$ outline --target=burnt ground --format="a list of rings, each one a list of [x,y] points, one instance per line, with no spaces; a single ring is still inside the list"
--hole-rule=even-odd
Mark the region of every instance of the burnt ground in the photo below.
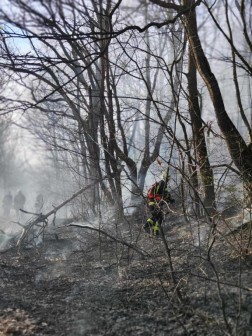
[[[136,225],[130,230],[125,230],[119,238],[129,242],[138,239],[138,246],[149,253],[149,257],[144,257],[131,250],[103,237],[99,240],[98,233],[71,228],[60,229],[59,242],[52,236],[45,237],[44,243],[38,247],[23,248],[20,255],[13,249],[0,255],[0,335],[77,335],[226,335],[230,334],[245,335],[252,335],[252,323],[251,272],[250,249],[247,258],[238,258],[240,233],[230,237],[217,235],[211,254],[212,265],[206,260],[207,256],[204,246],[208,238],[203,234],[201,238],[202,250],[192,238],[199,227],[194,227],[191,232],[190,225],[177,220],[168,224],[165,229],[180,290],[184,299],[183,304],[179,304],[174,293],[168,260],[164,252],[162,240],[145,235]],[[250,233],[249,229],[243,233],[242,241],[244,247]],[[240,291],[237,287],[240,283],[244,289]],[[217,276],[219,280],[220,293],[218,291]],[[226,324],[223,316],[223,310],[226,318]]]

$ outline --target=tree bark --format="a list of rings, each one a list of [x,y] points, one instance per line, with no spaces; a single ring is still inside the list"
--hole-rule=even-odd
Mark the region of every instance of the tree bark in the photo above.
[[[198,34],[197,28],[196,13],[194,8],[195,4],[195,0],[183,0],[182,3],[185,7],[192,7],[191,12],[184,14],[184,22],[189,42],[197,69],[206,84],[214,106],[216,116],[219,127],[223,134],[231,157],[236,166],[241,173],[241,176],[246,185],[252,183],[252,153],[250,149],[246,144],[242,137],[229,117],[225,108],[221,92],[216,77],[212,72],[208,61],[203,50]]]
[[[188,0],[182,0],[182,6],[180,6],[158,0],[149,0],[163,8],[169,8],[173,9],[179,13],[183,14],[183,18],[186,31],[193,55],[196,67],[207,86],[214,107],[217,120],[219,127],[225,138],[225,141],[231,157],[236,166],[239,170],[241,174],[241,177],[247,189],[251,189],[252,181],[252,152],[249,146],[247,146],[241,135],[229,117],[225,107],[221,92],[216,77],[212,72],[210,66],[203,49],[198,34],[196,15],[196,11],[195,9],[202,1]]]
[[[193,51],[191,45],[189,47],[188,70],[188,84],[189,106],[189,110],[192,124],[193,136],[199,164],[200,164],[200,171],[203,190],[204,204],[210,216],[212,216],[214,212],[215,206],[215,201],[214,180],[213,171],[210,167],[210,164],[208,156],[204,133],[202,130],[201,110],[199,105],[197,85],[197,75],[196,68],[193,55]]]

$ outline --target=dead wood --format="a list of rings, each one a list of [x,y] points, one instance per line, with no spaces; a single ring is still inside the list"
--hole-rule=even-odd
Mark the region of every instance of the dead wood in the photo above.
[[[42,213],[38,215],[38,217],[33,220],[26,226],[25,226],[19,239],[17,245],[20,250],[21,244],[27,236],[29,232],[33,227],[39,223],[45,223],[48,217],[54,214],[60,209],[68,203],[70,202],[85,191],[89,189],[107,178],[107,176],[106,176],[101,179],[95,181],[87,185],[76,192],[69,198],[67,199],[47,213],[43,215]]]
[[[126,246],[134,250],[138,253],[143,257],[145,258],[148,257],[148,254],[145,253],[132,244],[131,244],[119,239],[112,236],[106,232],[100,229],[97,229],[93,227],[81,225],[79,224],[72,224],[74,223],[67,225],[68,226],[72,226],[81,228],[85,229],[89,229],[95,231],[104,235],[108,237],[114,241]]]

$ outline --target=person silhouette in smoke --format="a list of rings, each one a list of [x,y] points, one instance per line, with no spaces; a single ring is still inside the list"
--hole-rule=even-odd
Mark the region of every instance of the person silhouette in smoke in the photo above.
[[[4,211],[4,216],[8,218],[10,214],[10,210],[12,205],[13,198],[11,194],[11,191],[9,191],[4,197],[2,203]]]
[[[40,213],[42,211],[44,204],[43,195],[39,192],[38,192],[35,203],[35,209],[36,213]]]
[[[14,208],[16,211],[16,218],[19,219],[19,209],[24,209],[24,205],[26,201],[26,199],[24,195],[20,189],[19,191],[18,189],[17,194],[14,198]],[[23,218],[23,214],[21,211],[21,218]]]

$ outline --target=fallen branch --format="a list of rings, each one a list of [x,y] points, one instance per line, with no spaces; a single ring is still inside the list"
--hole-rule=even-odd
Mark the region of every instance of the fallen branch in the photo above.
[[[12,223],[16,224],[22,227],[23,229],[25,226],[18,222],[12,221]]]
[[[85,229],[89,229],[94,231],[99,232],[110,238],[114,241],[126,246],[134,250],[139,253],[139,254],[145,258],[149,258],[150,256],[147,252],[145,253],[137,248],[133,245],[112,236],[106,232],[100,229],[97,229],[89,226],[85,226],[77,224],[70,224],[66,226],[72,226],[81,228]],[[200,276],[202,275],[192,273],[188,271],[174,271],[173,269],[168,273],[177,273],[177,274],[181,273],[191,275],[191,276],[206,280],[211,282],[218,283],[232,287],[241,289],[245,291],[252,292],[252,289],[247,287],[242,287],[238,285],[222,281],[218,281],[214,279],[210,278],[206,276]]]
[[[138,253],[145,258],[148,257],[148,254],[146,254],[142,251],[133,245],[124,241],[119,239],[112,236],[106,232],[100,229],[97,229],[93,227],[80,225],[81,224],[70,224],[66,226],[72,226],[81,228],[85,229],[89,229],[95,231],[104,235],[108,237],[114,241],[126,246],[134,250]]]
[[[19,209],[20,211],[26,214],[30,214],[33,215],[38,216],[41,214],[25,211],[27,210]]]
[[[69,198],[54,208],[54,209],[43,215],[42,213],[38,215],[38,217],[34,220],[31,221],[24,229],[18,241],[17,246],[19,246],[20,247],[23,240],[25,239],[32,227],[39,223],[44,222],[45,222],[46,219],[53,214],[54,214],[60,209],[68,203],[70,202],[85,191],[94,186],[102,181],[108,177],[106,176],[101,179],[95,181],[87,185],[76,192]]]

